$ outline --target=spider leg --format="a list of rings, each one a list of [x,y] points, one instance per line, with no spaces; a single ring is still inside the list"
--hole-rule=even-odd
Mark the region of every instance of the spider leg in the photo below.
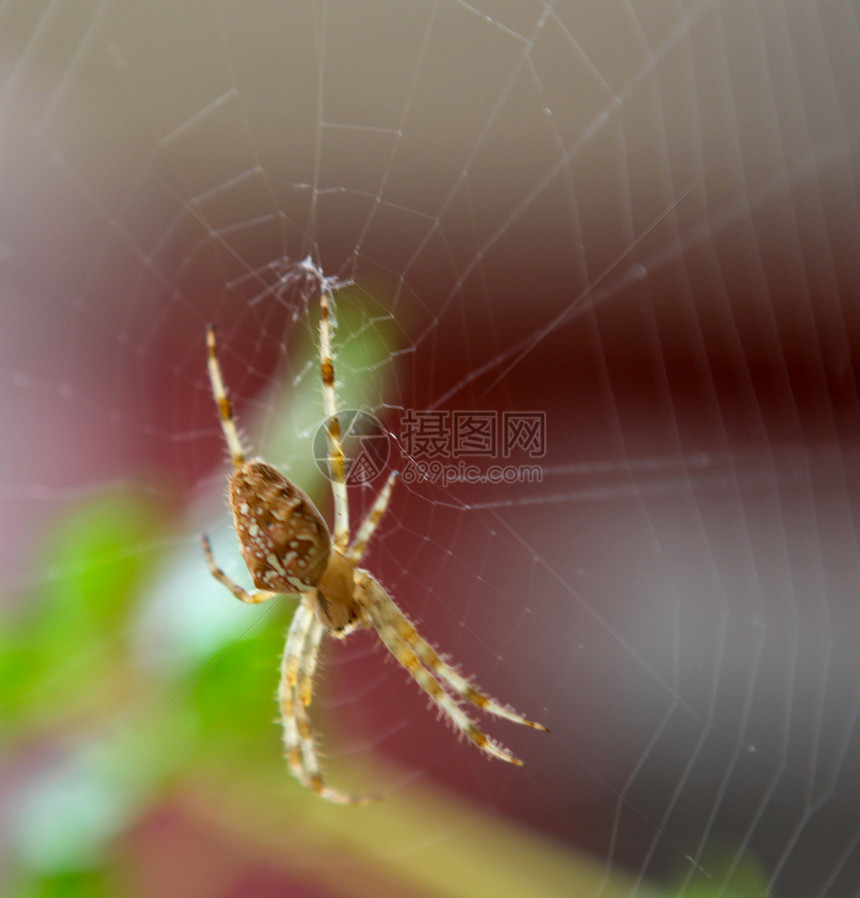
[[[311,703],[313,678],[324,628],[303,600],[298,606],[288,633],[281,668],[281,679],[279,687],[279,701],[283,723],[285,756],[293,774],[302,784],[324,799],[340,804],[361,804],[373,800],[347,795],[326,786],[321,772],[312,729],[306,708]]]
[[[364,571],[358,571],[359,583],[367,597],[367,613],[382,642],[456,728],[485,753],[518,766],[523,766],[523,762],[498,742],[486,735],[445,690],[439,681],[447,682],[437,666],[429,671],[422,665],[422,661],[430,666],[430,662],[421,657],[429,646],[418,634],[414,627],[376,580]],[[514,720],[529,723],[517,715]],[[439,658],[432,649],[434,658]]]
[[[345,470],[345,459],[343,451],[335,388],[329,307],[330,295],[324,286],[321,291],[320,350],[320,362],[323,392],[324,411],[327,419],[327,434],[335,519],[334,536],[335,543],[343,549],[347,547],[349,540],[349,526],[348,503]]]
[[[215,399],[221,425],[231,456],[234,468],[240,467],[244,462],[244,455],[237,427],[233,415],[231,402],[228,398],[216,352],[216,335],[214,325],[209,325],[207,332],[208,369],[212,391]]]
[[[289,765],[296,778],[306,786],[311,787],[304,764],[296,698],[296,688],[300,669],[314,620],[314,616],[304,602],[300,602],[296,609],[287,637],[281,667],[281,677],[278,696],[282,717],[285,755]]]
[[[211,550],[211,546],[207,536],[203,535],[202,539],[209,572],[221,583],[232,592],[234,596],[245,603],[256,604],[264,602],[280,594],[276,592],[264,590],[249,592],[244,589],[227,576],[216,564]]]
[[[397,472],[393,472],[389,477],[386,483],[379,493],[372,508],[365,518],[360,527],[355,539],[346,553],[347,560],[354,565],[360,561],[374,532],[387,508],[395,481],[397,477]]]
[[[436,651],[417,631],[414,625],[397,609],[401,619],[398,624],[398,634],[403,641],[410,646],[419,658],[434,674],[441,682],[466,701],[492,715],[545,732],[549,731],[545,725],[530,720],[519,714],[511,708],[502,704],[478,690],[453,667],[440,657]]]

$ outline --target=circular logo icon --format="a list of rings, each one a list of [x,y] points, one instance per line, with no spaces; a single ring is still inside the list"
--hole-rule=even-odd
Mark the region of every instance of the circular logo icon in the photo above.
[[[390,451],[388,433],[373,415],[359,410],[340,410],[335,417],[339,424],[345,461],[346,482],[350,485],[369,483],[380,475],[387,465]],[[329,419],[327,418],[320,425],[315,433],[313,445],[316,464],[325,477],[332,479],[328,441]]]

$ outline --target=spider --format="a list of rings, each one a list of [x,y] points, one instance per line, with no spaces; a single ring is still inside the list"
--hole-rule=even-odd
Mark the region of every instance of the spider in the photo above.
[[[228,486],[229,501],[242,555],[257,590],[249,593],[216,566],[207,535],[202,539],[209,572],[239,600],[253,605],[287,593],[301,596],[286,639],[278,696],[283,725],[285,755],[291,771],[301,783],[326,800],[342,804],[359,804],[371,800],[341,793],[324,783],[308,713],[320,645],[325,634],[341,640],[359,628],[372,628],[393,657],[407,671],[452,725],[486,754],[522,767],[523,762],[498,742],[486,735],[460,707],[465,702],[496,716],[545,732],[547,728],[526,718],[482,693],[436,652],[370,573],[358,566],[387,507],[397,475],[392,472],[351,542],[344,456],[337,413],[332,354],[330,296],[325,284],[321,288],[320,353],[324,410],[326,415],[335,524],[333,537],[312,500],[277,469],[260,458],[246,459],[218,361],[214,325],[207,330],[208,371],[221,425],[234,467]]]

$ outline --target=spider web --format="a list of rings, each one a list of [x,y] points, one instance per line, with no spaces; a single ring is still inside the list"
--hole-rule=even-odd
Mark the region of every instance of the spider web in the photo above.
[[[436,834],[437,849],[487,818],[505,815],[595,859],[605,878],[577,894],[606,895],[616,873],[627,877],[629,894],[694,894],[704,880],[715,894],[850,895],[860,890],[860,735],[857,328],[859,27],[856,4],[702,3],[414,2],[149,3],[56,1],[0,4],[1,385],[4,404],[2,590],[11,609],[72,571],[32,566],[48,523],[86,498],[124,486],[173,509],[179,525],[126,547],[153,571],[152,618],[170,613],[175,642],[206,643],[255,624],[208,580],[198,542],[205,527],[228,574],[244,577],[221,498],[227,466],[205,373],[204,326],[218,324],[223,369],[249,443],[332,510],[311,449],[322,412],[316,364],[316,270],[335,283],[340,405],[373,413],[389,434],[392,465],[420,462],[406,444],[404,421],[411,412],[452,429],[455,412],[545,414],[545,454],[535,460],[520,448],[469,457],[450,445],[432,460],[539,466],[540,482],[511,474],[511,483],[401,481],[367,562],[423,631],[491,693],[552,728],[548,738],[491,721],[486,726],[528,762],[524,771],[487,763],[436,722],[420,696],[365,635],[328,649],[316,713],[328,757],[340,770],[380,755],[398,766],[383,789],[393,799],[433,781],[470,795],[470,814]],[[387,859],[412,856],[426,847],[407,830],[385,847]],[[353,514],[368,508],[379,481],[351,489]],[[761,888],[737,883],[752,868]]]

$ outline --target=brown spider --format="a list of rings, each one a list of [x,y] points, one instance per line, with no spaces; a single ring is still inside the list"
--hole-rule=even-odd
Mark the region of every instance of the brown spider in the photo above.
[[[335,513],[334,539],[310,498],[274,467],[261,459],[246,460],[218,362],[214,326],[207,332],[208,370],[221,424],[234,466],[229,482],[229,500],[242,555],[257,591],[247,592],[216,566],[207,536],[202,539],[210,573],[240,600],[253,605],[283,594],[298,594],[301,598],[289,629],[281,667],[279,698],[287,762],[299,781],[325,799],[349,805],[369,800],[346,795],[324,784],[307,710],[311,702],[313,678],[323,634],[342,639],[358,628],[372,628],[399,664],[403,666],[456,729],[487,754],[522,767],[522,761],[482,731],[460,707],[463,700],[491,714],[544,732],[548,728],[529,720],[477,690],[424,639],[375,578],[357,566],[389,502],[397,472],[391,474],[350,544],[344,456],[337,414],[332,356],[329,287],[321,278],[321,369]]]

